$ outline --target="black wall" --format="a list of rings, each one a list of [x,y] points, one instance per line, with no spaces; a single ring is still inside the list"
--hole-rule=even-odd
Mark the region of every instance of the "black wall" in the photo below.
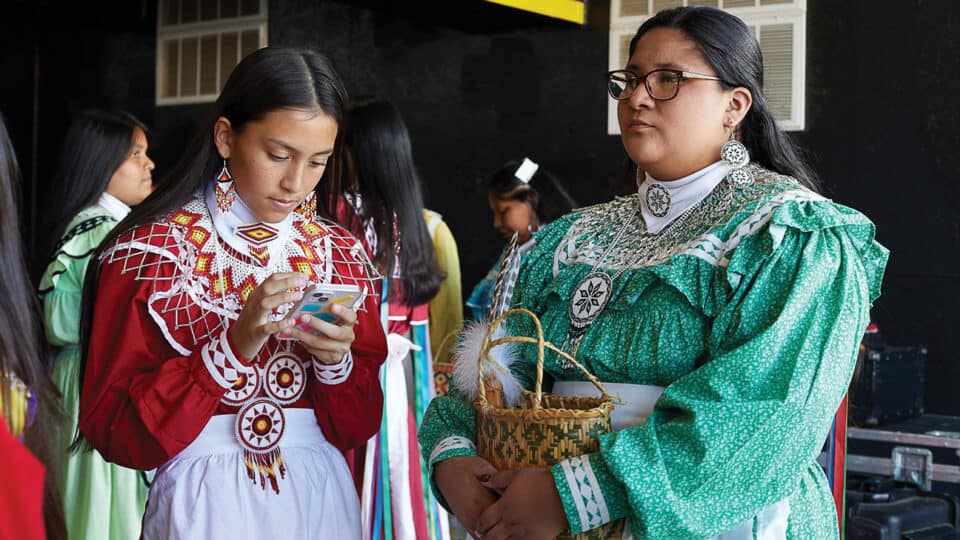
[[[583,205],[606,200],[617,187],[624,156],[618,137],[606,135],[606,99],[601,78],[607,63],[606,22],[594,16],[595,27],[585,28],[484,3],[464,2],[455,14],[413,3],[271,0],[268,38],[273,45],[312,45],[332,56],[353,95],[376,94],[392,99],[405,114],[426,188],[428,206],[443,213],[459,243],[465,292],[483,275],[500,250],[503,241],[492,231],[484,197],[475,189],[475,181],[509,159],[528,156],[560,174]],[[930,347],[926,403],[929,411],[960,414],[960,401],[952,397],[960,372],[952,344],[960,287],[960,223],[957,184],[960,179],[960,37],[960,4],[951,0],[900,1],[894,10],[870,0],[808,0],[806,130],[795,135],[809,151],[829,197],[863,211],[877,223],[879,240],[892,251],[881,299],[874,308],[874,317],[889,343]],[[50,176],[58,138],[71,113],[87,105],[114,105],[129,109],[153,126],[152,151],[160,173],[172,166],[205,106],[153,107],[156,1],[145,0],[39,17],[21,2],[0,24],[14,27],[14,34],[0,32],[0,109],[7,115],[28,179],[35,171],[38,200]],[[33,92],[34,70],[39,64],[39,93]],[[603,14],[603,2],[592,2],[592,11]],[[38,122],[32,122],[34,104],[38,104]],[[36,151],[30,141],[38,133]]]

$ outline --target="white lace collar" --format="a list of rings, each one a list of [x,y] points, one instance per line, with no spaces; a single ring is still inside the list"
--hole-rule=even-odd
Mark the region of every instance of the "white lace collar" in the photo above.
[[[115,219],[119,222],[123,220],[130,212],[131,208],[114,196],[106,192],[103,192],[100,197],[97,204],[111,215]]]
[[[238,194],[228,212],[221,212],[216,203],[215,186],[210,182],[205,191],[205,201],[218,235],[231,247],[240,253],[251,256],[261,261],[261,266],[266,266],[268,261],[276,261],[281,259],[283,249],[289,237],[294,218],[293,211],[282,221],[277,223],[260,222]],[[264,250],[268,251],[269,259],[264,258]]]
[[[642,215],[648,231],[655,234],[660,232],[670,223],[704,198],[725,178],[730,168],[725,162],[718,161],[685,177],[670,181],[658,181],[647,173],[638,190]]]

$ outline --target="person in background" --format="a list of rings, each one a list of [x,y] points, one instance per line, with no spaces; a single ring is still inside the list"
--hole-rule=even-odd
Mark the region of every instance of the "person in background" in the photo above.
[[[539,316],[546,339],[572,356],[619,398],[611,416],[613,432],[600,435],[597,452],[560,458],[552,467],[499,472],[476,454],[476,412],[467,399],[434,399],[420,429],[421,444],[437,491],[457,516],[483,539],[548,538],[606,527],[632,538],[837,539],[838,516],[818,457],[851,377],[872,302],[878,297],[888,253],[875,239],[875,227],[863,214],[818,195],[813,175],[792,140],[777,125],[762,91],[763,67],[758,39],[741,19],[713,7],[686,7],[661,11],[641,25],[631,41],[627,66],[607,74],[608,91],[617,104],[622,144],[642,174],[638,193],[568,214],[541,231],[520,272],[513,301]],[[544,359],[545,389],[559,396],[597,395],[584,373],[550,351]],[[518,383],[531,389],[537,348],[523,344],[511,367]],[[508,335],[534,336],[533,320],[509,319]]]
[[[555,175],[526,156],[521,160],[511,160],[485,181],[484,186],[490,208],[493,214],[493,228],[508,240],[516,233],[522,258],[535,246],[534,235],[549,223],[569,212],[578,205],[567,192]],[[502,254],[481,281],[475,285],[466,303],[470,319],[477,320],[485,318],[490,309],[495,281],[502,259]]]
[[[20,175],[17,161],[2,114],[0,116],[0,241],[0,460],[3,470],[0,485],[0,538],[20,538],[32,540],[66,538],[62,509],[57,487],[56,444],[61,416],[58,405],[59,396],[48,376],[43,361],[44,346],[41,333],[39,304],[33,293],[22,251],[17,203]]]
[[[234,68],[211,112],[177,166],[98,248],[87,276],[83,300],[79,433],[110,462],[141,470],[157,468],[143,522],[143,539],[335,538],[362,539],[358,499],[342,452],[364,443],[380,426],[382,402],[378,373],[387,351],[375,293],[378,276],[357,239],[335,223],[315,216],[316,187],[336,149],[347,100],[343,83],[328,59],[314,50],[268,47],[249,54]],[[358,286],[357,304],[333,306],[331,323],[318,316],[285,317],[312,286]]]
[[[424,217],[428,231],[431,237],[440,270],[445,277],[436,295],[429,302],[429,316],[430,338],[433,363],[435,395],[445,395],[448,390],[449,379],[452,373],[452,350],[457,336],[463,325],[463,301],[459,253],[455,238],[441,215],[434,211],[424,208]]]
[[[71,452],[70,446],[77,429],[80,367],[79,328],[83,283],[91,255],[107,235],[130,211],[130,207],[139,204],[151,193],[154,164],[148,155],[147,127],[128,112],[92,109],[79,113],[65,135],[56,182],[57,204],[51,204],[51,239],[57,241],[39,285],[47,342],[57,350],[52,377],[62,397],[61,404],[67,420],[57,447],[61,464],[60,484],[69,538],[79,540],[87,539],[122,540],[138,537],[148,492],[140,472],[105,462],[98,452]]]
[[[399,539],[425,538],[447,528],[438,505],[424,493],[424,470],[421,466],[416,438],[416,426],[434,392],[434,375],[430,360],[429,303],[438,293],[444,280],[425,220],[420,178],[415,165],[409,132],[399,110],[389,101],[374,97],[356,99],[348,109],[343,137],[346,164],[337,180],[324,186],[334,191],[325,196],[331,213],[354,234],[364,239],[367,250],[378,270],[386,279],[381,290],[381,301],[387,306],[388,316],[386,326],[389,354],[382,374],[385,398],[385,423],[379,434],[370,441],[364,454],[355,456],[355,477],[359,479],[364,523],[374,538],[379,538],[378,523],[392,523],[392,537]],[[376,462],[377,452],[388,457],[389,487],[383,481],[383,462]]]

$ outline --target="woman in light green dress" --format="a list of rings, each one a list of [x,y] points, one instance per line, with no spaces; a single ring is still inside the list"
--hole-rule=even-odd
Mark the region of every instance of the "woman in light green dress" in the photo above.
[[[600,451],[567,459],[552,467],[499,473],[476,454],[475,412],[463,393],[433,400],[419,437],[435,488],[458,518],[484,538],[550,538],[565,530],[583,532],[626,517],[625,538],[828,539],[838,537],[837,518],[824,473],[816,461],[855,366],[856,351],[880,287],[888,252],[874,240],[874,226],[864,215],[816,194],[811,174],[786,135],[776,127],[761,90],[762,65],[758,43],[743,21],[714,8],[680,8],[661,12],[643,24],[631,42],[629,65],[608,75],[610,95],[617,100],[623,146],[640,169],[637,194],[572,213],[543,230],[523,266],[513,302],[539,315],[548,340],[570,352],[624,401],[613,411],[614,432],[600,437]],[[586,395],[584,377],[551,352],[544,366],[555,394]],[[534,351],[526,345],[511,370],[530,389]],[[535,335],[529,321],[518,319],[507,324],[511,335]]]
[[[69,539],[103,539],[127,540],[138,538],[147,494],[147,487],[139,472],[105,462],[96,450],[72,452],[69,448],[76,432],[78,415],[80,350],[78,345],[83,283],[90,255],[111,230],[126,216],[131,206],[139,203],[151,193],[153,163],[147,155],[146,127],[138,120],[125,112],[90,110],[79,114],[66,135],[58,178],[62,185],[57,206],[59,219],[54,219],[54,239],[58,239],[50,261],[41,279],[39,291],[43,306],[45,330],[49,343],[58,349],[52,377],[63,396],[63,406],[68,422],[59,445],[61,458],[61,486]]]

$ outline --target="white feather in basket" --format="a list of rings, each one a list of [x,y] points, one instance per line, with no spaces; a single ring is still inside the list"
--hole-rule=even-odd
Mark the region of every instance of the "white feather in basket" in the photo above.
[[[481,353],[483,340],[490,327],[489,321],[469,321],[461,333],[461,340],[454,353],[454,368],[452,376],[454,384],[473,400],[478,398],[478,359]],[[496,393],[499,387],[503,394],[502,404],[491,402],[491,405],[502,407],[513,407],[518,403],[523,390],[510,371],[510,366],[519,357],[519,351],[516,343],[506,343],[492,348],[484,365],[485,384],[487,388],[488,403],[491,399],[491,394]],[[504,328],[502,324],[491,337],[491,341],[505,336]]]

